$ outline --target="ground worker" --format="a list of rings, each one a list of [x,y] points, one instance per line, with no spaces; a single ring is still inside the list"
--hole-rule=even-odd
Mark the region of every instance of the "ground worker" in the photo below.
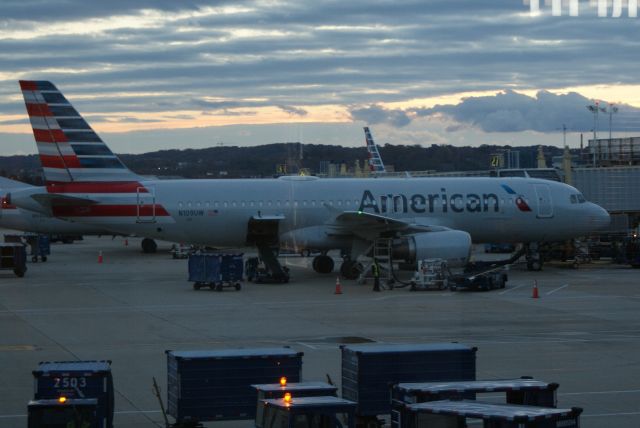
[[[381,291],[380,286],[380,269],[378,263],[376,259],[374,259],[371,269],[372,269],[372,274],[374,279],[374,283],[373,292],[377,292]]]

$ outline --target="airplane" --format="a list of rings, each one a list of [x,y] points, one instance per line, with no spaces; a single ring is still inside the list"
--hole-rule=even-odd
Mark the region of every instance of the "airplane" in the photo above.
[[[327,252],[338,248],[345,255],[339,271],[347,278],[357,278],[360,268],[357,257],[369,254],[378,240],[385,239],[394,258],[415,261],[430,258],[444,258],[452,265],[465,265],[469,259],[473,242],[502,242],[533,243],[568,239],[589,234],[610,224],[609,213],[599,206],[586,201],[579,191],[566,184],[537,179],[476,177],[384,178],[371,179],[339,178],[324,179],[311,176],[285,176],[274,179],[219,179],[165,180],[146,179],[129,170],[107,146],[53,84],[48,81],[20,81],[46,180],[46,193],[39,189],[15,190],[9,196],[9,202],[23,208],[107,229],[115,233],[130,234],[199,245],[234,248],[256,245],[263,259],[276,260],[271,248],[284,244],[286,248],[322,250],[311,265],[317,273],[333,272],[334,262]],[[527,263],[541,263],[532,257]]]
[[[68,221],[45,214],[45,213],[23,209],[11,204],[6,196],[7,193],[23,190],[29,191],[46,192],[46,188],[34,186],[0,176],[0,228],[34,233],[54,235],[60,237],[63,242],[68,243],[73,242],[73,237],[85,235],[112,235],[113,233],[103,228],[88,224]],[[144,252],[154,252],[156,245],[154,241],[149,239],[150,243],[143,240],[142,245]]]
[[[368,160],[370,171],[373,173],[377,173],[382,174],[386,173],[386,169],[384,165],[380,154],[377,146],[374,141],[371,133],[369,127],[364,127],[365,139],[366,144],[368,153]]]

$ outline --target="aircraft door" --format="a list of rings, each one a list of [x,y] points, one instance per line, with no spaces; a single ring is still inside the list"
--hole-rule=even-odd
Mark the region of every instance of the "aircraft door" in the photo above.
[[[548,218],[553,217],[553,206],[549,186],[545,184],[535,184],[534,187],[536,195],[537,201],[537,216],[540,218]]]
[[[155,208],[155,189],[152,187],[137,187],[136,222],[139,223],[156,223]]]

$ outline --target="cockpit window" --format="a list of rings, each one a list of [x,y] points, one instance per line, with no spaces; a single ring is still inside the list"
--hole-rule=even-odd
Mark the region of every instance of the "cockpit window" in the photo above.
[[[570,202],[573,204],[579,203],[579,204],[587,202],[586,201],[586,200],[582,194],[578,193],[576,194],[574,194],[570,195]]]

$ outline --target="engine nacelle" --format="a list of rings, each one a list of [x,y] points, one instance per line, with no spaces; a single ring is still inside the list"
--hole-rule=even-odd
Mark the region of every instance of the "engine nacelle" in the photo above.
[[[446,230],[444,231],[419,233],[394,240],[392,250],[394,259],[403,259],[410,263],[415,263],[420,260],[434,258],[440,258],[446,260],[451,267],[463,266],[468,263],[471,251],[472,243],[471,236],[466,232],[458,230]]]

